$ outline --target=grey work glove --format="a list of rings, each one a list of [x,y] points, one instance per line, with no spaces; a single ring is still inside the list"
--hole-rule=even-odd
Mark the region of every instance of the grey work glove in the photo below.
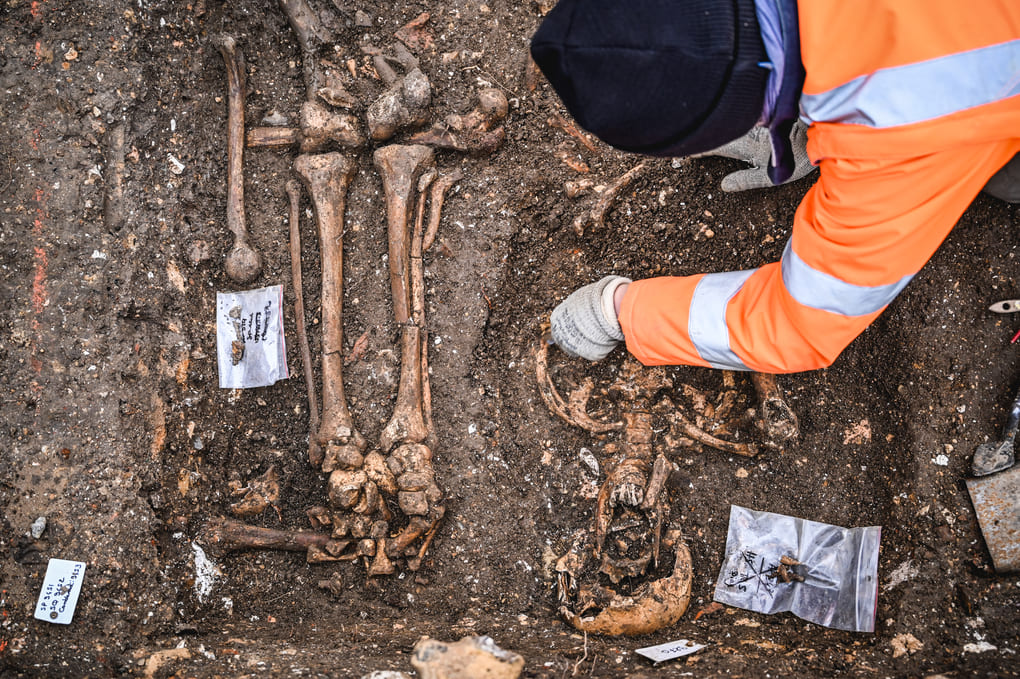
[[[744,136],[715,149],[692,157],[717,156],[736,159],[751,164],[751,168],[734,172],[723,178],[721,185],[722,190],[728,192],[738,192],[752,189],[773,187],[767,171],[772,155],[771,140],[769,130],[764,127],[754,127]],[[791,140],[795,166],[793,175],[783,184],[801,179],[817,168],[810,163],[806,150],[807,136],[807,125],[797,120],[791,131]]]
[[[599,281],[580,288],[571,294],[552,311],[551,318],[551,333],[556,344],[569,355],[595,361],[602,359],[624,338],[614,306],[614,294],[620,285],[631,283],[630,279],[618,276],[607,276]]]

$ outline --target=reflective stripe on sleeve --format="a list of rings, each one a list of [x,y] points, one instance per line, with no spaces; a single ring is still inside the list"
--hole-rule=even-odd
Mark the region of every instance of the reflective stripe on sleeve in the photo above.
[[[1020,94],[1020,39],[892,68],[881,69],[859,77],[826,92],[801,96],[801,113],[806,122],[825,122],[855,124],[878,128],[883,128],[922,122],[1007,98]]]
[[[692,297],[688,321],[688,334],[698,354],[715,369],[748,370],[748,368],[730,348],[729,333],[726,318],[726,311],[729,300],[738,292],[745,282],[756,270],[752,270],[707,274],[698,282]]]
[[[905,276],[895,283],[878,286],[863,286],[847,283],[831,275],[813,269],[792,250],[792,241],[788,241],[781,260],[781,268],[784,285],[794,300],[805,306],[846,316],[861,316],[879,311],[895,298],[898,294],[912,279],[913,275]]]

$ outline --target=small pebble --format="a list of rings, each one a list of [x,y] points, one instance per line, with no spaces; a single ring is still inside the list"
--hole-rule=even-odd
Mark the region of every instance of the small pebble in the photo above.
[[[39,539],[44,532],[47,526],[47,520],[45,516],[40,516],[30,525],[30,534],[33,539]]]
[[[372,19],[370,15],[362,10],[358,10],[355,14],[355,26],[362,28],[370,28],[372,25]]]
[[[262,120],[263,124],[270,126],[283,126],[287,125],[289,121],[286,115],[278,111],[274,110],[265,115]]]

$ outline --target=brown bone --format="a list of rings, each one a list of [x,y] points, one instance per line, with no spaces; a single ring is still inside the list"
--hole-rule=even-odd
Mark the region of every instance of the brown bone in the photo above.
[[[431,246],[437,235],[440,222],[442,208],[446,192],[464,176],[459,168],[446,175],[442,176],[432,185],[430,193],[429,216],[428,225],[424,232],[421,249],[426,252]]]
[[[384,141],[392,137],[400,128],[420,125],[426,122],[428,109],[431,102],[431,86],[427,78],[419,68],[412,68],[403,78],[393,83],[390,88],[371,104],[366,111],[366,118],[370,136],[374,141]]]
[[[273,529],[245,524],[237,521],[224,518],[212,518],[205,525],[197,542],[219,554],[242,549],[274,549],[290,551],[304,551],[314,547],[324,548],[332,539],[326,534],[307,531],[293,531]]]
[[[299,127],[256,127],[248,130],[246,139],[249,147],[288,146],[298,143],[302,152],[307,153],[321,151],[332,141],[343,147],[357,148],[364,145],[366,140],[360,129],[358,119],[350,114],[332,112],[320,103],[313,101],[306,101],[301,108]]]
[[[322,371],[323,391],[321,424],[316,436],[319,444],[353,449],[358,454],[365,449],[365,439],[354,429],[352,417],[346,402],[342,380],[343,352],[342,302],[343,298],[343,253],[342,248],[343,220],[347,191],[356,170],[356,163],[338,152],[318,155],[299,155],[293,166],[304,182],[311,196],[318,223],[322,266]]]
[[[306,52],[313,51],[322,44],[332,42],[335,36],[323,25],[318,16],[310,6],[306,0],[279,0],[281,7],[287,16],[292,28],[297,36],[302,50]]]
[[[690,551],[678,530],[672,530],[664,541],[676,545],[673,571],[669,576],[640,586],[632,595],[624,596],[607,589],[609,600],[596,615],[589,615],[583,610],[576,612],[567,607],[561,607],[561,612],[574,627],[581,631],[597,634],[634,636],[650,633],[676,623],[685,612],[689,604],[693,575]]]
[[[387,211],[390,279],[395,321],[401,326],[401,372],[396,403],[392,417],[380,436],[380,448],[386,453],[397,443],[423,441],[427,434],[423,415],[421,361],[421,331],[412,318],[411,233],[409,218],[413,190],[420,174],[435,163],[432,150],[424,146],[391,145],[377,150],[374,155],[374,162],[382,177]]]
[[[578,236],[582,236],[589,223],[598,228],[604,228],[606,218],[610,209],[619,195],[638,177],[644,173],[649,167],[649,162],[642,162],[608,184],[599,195],[590,209],[583,212],[576,217],[573,223],[573,227]]]
[[[312,100],[315,92],[319,89],[323,74],[316,68],[315,53],[322,45],[334,42],[335,37],[331,31],[326,28],[316,12],[312,9],[307,0],[279,0],[280,5],[286,15],[291,26],[298,39],[302,52],[302,63],[307,99]]]
[[[244,56],[238,49],[234,37],[220,34],[215,41],[223,58],[227,75],[228,102],[227,175],[227,227],[234,235],[234,242],[225,262],[225,270],[229,278],[240,285],[251,283],[261,274],[262,259],[259,253],[251,247],[245,221],[243,189],[243,141],[244,119]]]
[[[766,445],[772,448],[782,448],[784,444],[795,440],[799,435],[799,421],[793,410],[784,399],[775,374],[754,372],[750,375],[759,399],[759,416],[755,424],[763,434]]]
[[[322,450],[315,437],[320,425],[320,419],[314,381],[313,369],[305,322],[301,260],[300,224],[299,216],[300,184],[292,179],[287,182],[286,187],[290,205],[289,219],[290,225],[290,248],[292,276],[295,298],[295,322],[304,372],[309,405],[309,462],[317,467],[322,462]]]
[[[496,150],[505,138],[505,132],[502,126],[496,126],[507,117],[508,102],[503,92],[495,88],[487,88],[478,93],[478,102],[472,110],[462,115],[454,114],[447,116],[443,123],[437,123],[428,130],[413,135],[409,141],[435,147],[469,153],[480,154],[490,153]]]

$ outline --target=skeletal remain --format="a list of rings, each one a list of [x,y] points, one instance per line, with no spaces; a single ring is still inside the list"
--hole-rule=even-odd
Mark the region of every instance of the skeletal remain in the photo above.
[[[423,417],[426,431],[429,435],[434,432],[432,417],[430,384],[428,378],[428,345],[424,314],[425,304],[424,263],[423,258],[424,242],[424,217],[427,188],[434,182],[438,172],[433,168],[421,175],[418,184],[418,199],[411,245],[410,271],[411,278],[412,319],[421,330],[420,347],[421,400]],[[441,206],[442,197],[439,201]]]
[[[610,393],[628,400],[628,411],[624,413],[623,441],[621,448],[621,458],[608,473],[597,499],[595,526],[596,554],[600,557],[616,506],[637,507],[645,501],[645,490],[654,455],[652,444],[653,434],[651,408],[654,397],[662,390],[672,386],[672,382],[661,369],[642,369],[635,361],[627,361],[621,370],[619,377],[610,388]],[[657,499],[648,503],[648,507],[657,507]],[[659,538],[656,534],[652,539],[656,544]]]
[[[401,368],[396,401],[392,415],[381,435],[380,442],[381,449],[388,451],[396,444],[403,442],[419,442],[424,440],[428,432],[425,427],[422,405],[421,341],[419,327],[407,323],[401,327]]]
[[[244,549],[273,549],[289,551],[305,551],[315,548],[323,549],[333,541],[329,535],[308,531],[279,530],[245,524],[234,520],[223,518],[212,518],[204,526],[197,541],[217,554]]]
[[[309,405],[309,462],[318,467],[322,461],[322,450],[315,436],[319,429],[320,423],[318,403],[315,391],[313,368],[305,323],[301,259],[300,222],[299,218],[300,184],[292,179],[287,182],[286,189],[289,198],[290,248],[292,279],[295,297],[295,322],[304,372]]]
[[[280,4],[298,40],[302,53],[302,67],[307,100],[311,101],[315,92],[319,91],[322,74],[316,66],[314,54],[322,45],[331,43],[335,40],[332,32],[324,26],[318,15],[311,7],[306,0],[280,0]]]
[[[224,60],[227,76],[228,102],[227,177],[227,227],[234,235],[234,242],[225,262],[225,270],[229,278],[239,285],[249,284],[260,275],[262,267],[262,256],[251,247],[245,221],[243,187],[244,78],[244,60],[233,36],[221,35],[214,40]]]
[[[343,255],[342,246],[343,224],[347,190],[356,170],[355,163],[338,152],[318,155],[299,155],[294,163],[294,168],[304,182],[311,197],[318,223],[322,268],[322,372],[323,390],[321,423],[315,438],[318,444],[325,447],[323,471],[331,471],[338,466],[339,460],[358,459],[366,445],[364,438],[354,429],[353,420],[346,402],[342,380],[343,352],[342,302],[343,296]]]
[[[577,180],[569,180],[564,183],[564,187],[565,193],[568,198],[575,198],[590,190],[594,187],[595,183],[593,179],[589,177],[585,177]]]
[[[423,251],[427,251],[432,245],[437,235],[441,217],[441,212],[446,193],[454,185],[464,177],[462,172],[459,168],[441,177],[432,184],[429,200],[429,218],[427,227],[424,232],[421,246]]]
[[[533,353],[536,365],[536,376],[540,394],[549,409],[566,422],[593,433],[602,433],[619,430],[624,427],[624,421],[608,422],[598,422],[590,418],[582,402],[587,400],[594,385],[589,379],[577,390],[578,396],[571,395],[570,405],[560,395],[552,381],[548,366],[548,351],[553,342],[547,328]]]
[[[422,409],[420,328],[413,324],[411,313],[412,291],[410,258],[411,252],[411,233],[409,221],[409,209],[412,202],[412,193],[420,174],[430,168],[434,162],[432,149],[422,146],[391,145],[377,150],[374,155],[374,162],[382,177],[387,210],[390,280],[395,321],[401,326],[401,370],[396,404],[391,418],[380,438],[381,450],[388,451],[397,443],[405,442],[420,443],[426,435]]]
[[[551,411],[569,424],[593,433],[604,433],[612,431],[626,430],[626,421],[601,421],[593,419],[587,412],[587,404],[593,389],[592,381],[587,379],[565,399],[560,395],[552,381],[548,366],[548,351],[552,344],[551,337],[546,329],[533,352],[536,368],[536,376],[540,394]],[[661,400],[676,431],[683,435],[680,442],[687,445],[698,443],[729,453],[752,457],[758,452],[754,444],[728,441],[709,434],[688,418],[680,408],[674,405],[668,395]],[[684,392],[695,396],[694,411],[712,412],[715,417],[721,417],[733,407],[726,397],[713,411],[699,391],[684,384]],[[698,420],[705,420],[704,415],[698,414]]]
[[[325,76],[325,84],[318,88],[316,91],[317,96],[331,106],[348,109],[354,109],[359,107],[360,102],[350,93],[345,88],[337,79],[333,77],[328,72]]]
[[[606,186],[595,201],[591,209],[583,212],[576,217],[573,223],[573,227],[577,235],[581,236],[589,225],[593,225],[598,228],[604,228],[607,214],[620,193],[649,168],[649,162],[642,162]]]
[[[263,147],[290,146],[297,143],[304,154],[321,151],[333,142],[342,147],[358,148],[363,146],[366,140],[360,128],[360,124],[356,116],[348,113],[334,113],[316,101],[305,101],[301,108],[299,127],[268,126],[251,128],[247,133],[247,146],[252,147]]]
[[[281,7],[286,15],[291,26],[298,38],[299,43],[303,51],[310,52],[315,50],[322,44],[333,42],[334,36],[322,23],[318,16],[311,7],[306,0],[279,0]]]
[[[279,473],[275,465],[271,465],[264,474],[250,481],[246,486],[242,487],[238,484],[232,491],[233,496],[243,496],[241,500],[230,505],[230,512],[236,516],[251,516],[260,514],[271,506],[279,512],[277,508],[280,494]]]
[[[780,562],[776,569],[777,576],[779,580],[785,583],[796,582],[804,582],[806,578],[804,575],[797,571],[796,567],[804,564],[793,558],[785,555],[780,557]]]
[[[428,109],[431,102],[431,86],[427,78],[420,69],[414,68],[396,82],[369,106],[366,112],[366,117],[371,138],[376,141],[384,141],[390,138],[401,128],[423,125],[427,120]]]
[[[795,413],[783,398],[782,392],[778,385],[776,375],[765,373],[752,373],[751,378],[759,399],[759,412],[755,424],[762,434],[765,442],[770,448],[779,449],[798,438],[799,434],[799,422]]]
[[[412,230],[409,218],[413,190],[422,174],[429,173],[434,163],[433,151],[427,147],[391,145],[375,151],[374,162],[382,177],[387,210],[390,276],[395,321],[401,326],[401,374],[393,414],[380,436],[380,451],[389,453],[385,466],[395,483],[397,503],[409,522],[392,540],[386,550],[390,557],[405,556],[412,543],[435,529],[443,515],[442,493],[435,481],[431,447],[425,443],[430,434],[425,415],[424,396],[427,391],[427,373],[422,370],[427,351],[423,338],[425,321],[421,220],[417,219]],[[377,467],[374,472],[385,492],[392,492],[393,482]],[[409,568],[417,568],[431,539],[430,535],[413,561],[408,561]]]
[[[678,408],[671,413],[671,418],[677,430],[691,440],[727,453],[748,457],[755,457],[759,449],[751,442],[733,442],[718,438],[706,432],[688,419]]]
[[[589,134],[580,130],[575,123],[558,114],[556,114],[547,119],[547,123],[551,126],[557,127],[576,139],[592,153],[598,154],[599,150]]]
[[[413,135],[409,141],[445,149],[481,154],[492,153],[505,139],[505,129],[498,125],[506,118],[508,111],[508,103],[506,97],[501,90],[494,88],[487,88],[480,91],[477,96],[478,102],[471,111],[463,115],[453,114],[446,117],[443,123],[435,125],[426,131]]]
[[[662,542],[668,547],[675,547],[675,559],[671,574],[667,577],[642,584],[633,594],[624,595],[611,588],[598,585],[580,586],[577,579],[589,557],[585,548],[576,546],[556,564],[561,601],[577,600],[573,606],[565,605],[560,608],[561,613],[577,630],[597,634],[634,636],[653,632],[676,623],[685,612],[689,604],[693,575],[690,551],[679,530],[674,529],[667,532]]]

